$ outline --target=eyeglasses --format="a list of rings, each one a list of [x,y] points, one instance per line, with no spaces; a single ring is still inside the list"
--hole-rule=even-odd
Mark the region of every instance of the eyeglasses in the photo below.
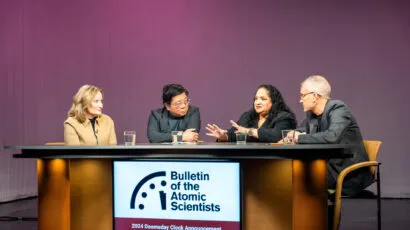
[[[187,105],[191,103],[191,99],[187,98],[187,99],[173,103],[172,105],[171,103],[171,106],[178,107],[182,107],[183,105]]]
[[[304,94],[300,93],[300,98],[303,99],[304,99],[304,97],[310,94],[316,93],[314,92],[309,92]]]

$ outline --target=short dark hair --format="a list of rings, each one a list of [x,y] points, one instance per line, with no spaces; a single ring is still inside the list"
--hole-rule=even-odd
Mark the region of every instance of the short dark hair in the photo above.
[[[170,105],[172,98],[183,93],[184,93],[188,96],[189,94],[188,90],[183,87],[182,85],[178,84],[168,84],[163,87],[163,91],[162,96],[163,103]]]

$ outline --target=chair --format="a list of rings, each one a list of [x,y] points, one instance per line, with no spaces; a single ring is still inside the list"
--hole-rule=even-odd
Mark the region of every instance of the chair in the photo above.
[[[370,167],[370,170],[373,176],[373,181],[376,182],[377,188],[377,196],[376,194],[377,202],[377,208],[378,230],[382,229],[381,228],[381,210],[380,187],[380,174],[379,167],[381,163],[376,161],[379,150],[382,143],[381,141],[369,140],[365,140],[363,141],[369,161],[358,163],[350,166],[341,171],[339,175],[338,175],[335,194],[335,201],[333,221],[333,230],[337,230],[340,223],[342,186],[345,176],[349,173],[360,168],[366,167]]]

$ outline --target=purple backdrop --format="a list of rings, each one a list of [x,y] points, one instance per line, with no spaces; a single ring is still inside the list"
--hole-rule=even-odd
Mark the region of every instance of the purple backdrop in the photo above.
[[[193,104],[200,107],[202,119],[201,139],[213,141],[205,135],[205,125],[211,121],[229,129],[229,119],[237,120],[242,112],[250,108],[256,87],[264,82],[278,87],[300,122],[304,115],[298,102],[300,82],[310,74],[322,74],[328,78],[333,88],[333,97],[344,100],[355,112],[365,139],[378,139],[383,141],[380,158],[382,163],[383,197],[410,197],[410,180],[408,180],[410,156],[405,144],[408,138],[410,108],[406,105],[410,71],[410,4],[405,1],[311,1],[295,3],[288,1],[217,0],[197,1],[184,0],[174,1],[98,0],[93,1],[75,0],[67,1],[45,0],[5,0],[0,2],[0,104],[0,135],[3,145],[19,145],[42,144],[48,141],[61,141],[63,137],[63,124],[74,93],[82,84],[94,84],[105,89],[104,111],[114,119],[118,138],[122,143],[122,131],[137,130],[137,142],[146,142],[146,124],[150,110],[161,106],[161,89],[164,84],[175,82],[181,83],[189,89]],[[0,199],[35,192],[35,161],[12,160],[9,152],[0,150]]]

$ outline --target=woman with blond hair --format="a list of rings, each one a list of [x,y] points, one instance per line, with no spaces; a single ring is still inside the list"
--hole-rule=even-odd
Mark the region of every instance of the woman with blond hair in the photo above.
[[[103,103],[102,104],[103,97],[103,93],[101,89],[95,86],[89,85],[85,85],[81,87],[73,98],[73,103],[68,113],[68,117],[64,123],[64,140],[66,145],[116,145],[117,143],[113,119],[102,113]]]

